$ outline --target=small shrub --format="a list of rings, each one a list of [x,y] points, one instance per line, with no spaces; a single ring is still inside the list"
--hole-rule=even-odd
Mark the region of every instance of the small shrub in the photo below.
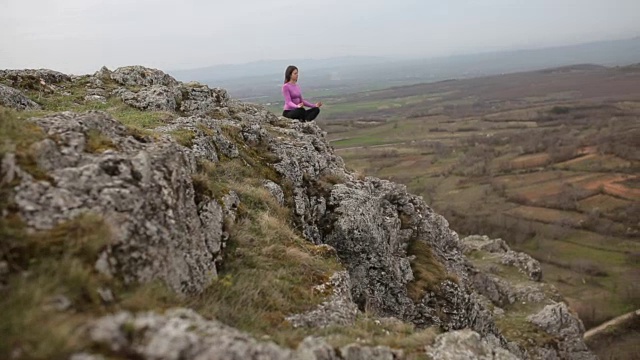
[[[570,108],[569,107],[559,106],[554,106],[550,111],[550,113],[558,115],[567,114],[570,112]]]

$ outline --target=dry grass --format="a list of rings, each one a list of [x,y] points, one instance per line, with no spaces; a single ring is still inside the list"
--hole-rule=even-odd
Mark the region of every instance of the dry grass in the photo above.
[[[408,256],[415,256],[410,265],[414,275],[414,280],[408,284],[407,288],[409,297],[415,302],[418,302],[428,290],[436,290],[438,285],[448,277],[444,267],[435,257],[430,247],[425,242],[418,240],[413,240],[410,244],[407,253]]]
[[[17,163],[21,166],[21,168],[29,173],[35,178],[39,180],[49,180],[49,178],[37,165],[35,159],[29,145],[45,138],[45,134],[39,127],[34,124],[21,119],[18,112],[0,106],[0,160],[6,153],[11,152],[15,153]]]
[[[94,267],[98,252],[110,241],[110,231],[99,217],[88,214],[58,225],[50,231],[27,233],[23,225],[15,218],[5,218],[0,220],[2,240],[1,258],[8,263],[10,271],[7,280],[7,286],[2,291],[0,306],[3,310],[0,316],[0,356],[8,359],[10,354],[19,354],[18,358],[59,358],[68,356],[82,341],[79,327],[91,317],[103,312],[105,307],[97,291],[101,287],[114,288],[113,282],[96,273]],[[66,299],[69,303],[66,307],[56,308],[59,299]]]
[[[93,129],[87,133],[87,140],[86,151],[92,153],[100,153],[106,150],[117,150],[117,147],[110,139],[97,130]]]
[[[397,320],[385,319],[379,319],[362,313],[357,319],[354,325],[347,327],[341,327],[335,326],[324,329],[320,329],[318,335],[325,337],[330,344],[335,347],[340,347],[355,343],[368,346],[387,346],[393,349],[403,349],[406,359],[426,359],[425,347],[432,344],[437,336],[440,332],[439,328],[434,327],[423,329],[417,329],[411,324]]]
[[[197,191],[220,200],[230,191],[237,193],[240,199],[238,211],[239,220],[234,224],[226,224],[230,236],[225,252],[219,278],[201,295],[187,300],[186,304],[206,316],[214,318],[257,336],[273,336],[280,344],[295,347],[305,334],[292,328],[284,317],[310,310],[326,299],[327,295],[313,291],[313,287],[328,281],[332,274],[341,269],[337,259],[317,252],[314,245],[310,244],[291,228],[292,219],[288,209],[282,206],[262,184],[264,174],[271,174],[272,170],[258,160],[245,161],[253,153],[244,153],[241,158],[214,163],[202,161],[199,173],[194,179]]]
[[[535,311],[528,309],[523,309],[521,312],[516,309],[512,309],[507,315],[496,320],[496,324],[501,333],[507,339],[515,342],[526,349],[531,349],[539,347],[553,347],[557,346],[554,337],[541,330],[527,320],[527,316]]]
[[[183,146],[188,147],[194,146],[193,145],[193,140],[195,139],[196,135],[194,131],[186,129],[178,129],[176,130],[175,130],[170,133],[177,142]]]
[[[269,335],[279,331],[286,333],[292,329],[284,317],[293,314],[308,311],[324,300],[326,296],[313,291],[313,286],[326,282],[334,272],[341,268],[336,260],[313,255],[309,249],[309,244],[295,233],[283,220],[271,214],[270,210],[257,210],[252,208],[247,215],[230,229],[230,238],[220,278],[200,296],[191,300],[187,303],[204,315],[216,318],[225,323],[256,335]]]

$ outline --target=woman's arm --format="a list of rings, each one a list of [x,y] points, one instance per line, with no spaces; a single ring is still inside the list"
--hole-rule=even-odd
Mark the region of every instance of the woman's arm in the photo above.
[[[289,87],[285,85],[284,87],[283,85],[282,91],[284,98],[285,102],[285,106],[291,108],[295,108],[299,106],[292,101],[291,99],[291,96]]]
[[[303,104],[308,107],[316,107],[316,105],[304,99],[302,99]]]

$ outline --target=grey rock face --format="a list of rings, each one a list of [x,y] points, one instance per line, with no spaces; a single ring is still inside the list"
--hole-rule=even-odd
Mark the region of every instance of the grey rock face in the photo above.
[[[89,336],[93,342],[108,346],[112,351],[127,354],[132,354],[147,359],[287,359],[291,359],[292,351],[280,348],[272,343],[260,343],[239,331],[215,321],[207,321],[191,310],[183,309],[169,310],[165,316],[152,313],[143,313],[135,315],[128,313],[121,313],[103,318],[94,323],[89,332]]]
[[[528,255],[524,253],[512,251],[502,239],[491,239],[485,236],[472,235],[464,239],[462,243],[462,248],[466,256],[475,250],[479,250],[500,255],[500,262],[505,265],[511,265],[516,267],[522,272],[528,276],[531,280],[538,281],[542,281],[542,272],[539,262]]]
[[[531,280],[538,281],[542,281],[542,271],[539,262],[527,254],[520,252],[516,252],[510,250],[505,253],[502,260],[502,264],[516,266],[522,272],[526,274]]]
[[[58,83],[71,81],[71,77],[60,72],[46,69],[26,69],[24,70],[0,70],[0,79],[8,80],[13,83],[22,84],[29,82],[37,81],[37,83],[44,86]]]
[[[229,118],[228,113],[226,114],[220,109],[227,108],[230,99],[226,90],[217,88],[213,89],[199,84],[184,84],[179,86],[178,90],[181,96],[181,103],[179,110],[188,115],[211,116],[218,118]]]
[[[143,86],[160,85],[170,87],[177,86],[178,82],[171,76],[157,69],[152,69],[140,66],[129,66],[117,68],[109,76],[120,85],[133,86]],[[101,70],[104,75],[108,72]]]
[[[384,347],[369,348],[355,345],[343,348],[338,352],[321,340],[307,337],[295,350],[280,347],[271,342],[259,342],[246,334],[213,320],[206,320],[193,311],[186,309],[173,309],[162,315],[150,312],[133,315],[125,312],[99,319],[89,327],[88,336],[92,342],[106,346],[113,352],[149,359],[159,359],[176,360],[180,359],[207,360],[245,359],[266,360],[330,360],[397,359],[392,355],[401,353]]]
[[[488,298],[495,305],[501,307],[513,304],[517,302],[522,303],[539,303],[549,299],[541,288],[534,285],[525,283],[519,284],[507,281],[498,276],[481,272],[477,272],[472,277],[474,288],[480,293]]]
[[[129,91],[124,91],[121,95],[122,100],[129,105],[130,105],[141,110],[166,111],[175,111],[177,100],[182,94],[174,88],[162,85],[152,85],[142,89],[136,93]]]
[[[334,155],[324,137],[325,135],[317,126],[306,123],[294,123],[287,119],[288,127],[284,128],[273,127],[279,134],[268,138],[269,148],[280,160],[273,168],[293,187],[293,201],[297,222],[305,237],[316,244],[323,243],[319,221],[327,211],[326,201],[332,182],[342,182],[352,180],[352,175],[346,172],[344,163],[340,157]],[[257,132],[253,135],[258,138],[262,136]],[[247,128],[247,132],[256,131],[253,129]]]
[[[478,333],[468,330],[460,330],[458,331],[453,331],[440,335],[436,339],[435,344],[427,348],[427,353],[432,359],[453,360],[466,360],[470,359],[487,360],[518,360],[518,357],[506,350],[492,345],[483,340]]]
[[[13,88],[0,84],[0,105],[11,108],[19,110],[29,110],[40,109],[39,105],[31,100],[21,92]]]
[[[348,270],[352,283],[351,293],[354,301],[361,310],[373,311],[381,316],[393,316],[420,326],[439,325],[446,329],[456,329],[471,326],[483,332],[496,332],[489,313],[481,310],[481,306],[474,304],[467,288],[468,281],[457,235],[449,229],[446,220],[432,211],[419,197],[407,193],[404,186],[373,178],[358,180],[346,171],[341,158],[335,156],[325,140],[325,135],[315,124],[294,122],[275,118],[287,125],[271,128],[276,134],[266,135],[250,126],[243,126],[243,131],[253,135],[252,139],[260,139],[269,143],[269,149],[281,160],[274,164],[274,168],[292,188],[294,212],[298,224],[306,238],[317,244],[325,243],[335,248],[341,261]],[[407,286],[415,278],[406,249],[411,241],[419,241],[432,250],[434,258],[459,282],[444,281],[439,285],[441,292],[427,292],[422,300],[415,303],[408,295]]]
[[[207,86],[196,83],[182,84],[170,76],[158,70],[136,66],[132,67],[117,68],[114,72],[110,72],[106,68],[95,74],[103,78],[107,76],[124,86],[143,86],[136,92],[123,88],[116,89],[113,94],[121,97],[124,102],[138,109],[145,110],[180,112],[182,114],[193,116],[210,116],[218,119],[231,117],[227,108],[230,99],[226,90],[217,88],[212,89]]]
[[[446,329],[456,329],[474,325],[474,320],[484,323],[491,320],[480,320],[482,316],[472,304],[466,287],[467,278],[462,266],[463,256],[457,249],[457,235],[449,229],[445,219],[435,213],[417,197],[407,193],[404,186],[372,178],[335,185],[327,201],[327,208],[332,210],[321,220],[324,242],[336,248],[340,258],[348,269],[352,279],[352,296],[360,308],[376,312],[383,316],[392,316],[423,326],[437,324]],[[433,257],[458,279],[458,283],[445,279],[438,285],[440,292],[427,292],[417,304],[409,297],[407,287],[414,278],[407,249],[411,241],[423,242],[433,253]]]
[[[528,320],[548,333],[553,335],[559,338],[557,353],[560,359],[565,359],[579,360],[586,359],[597,359],[596,355],[590,352],[583,340],[584,328],[583,324],[575,315],[571,314],[565,303],[558,303],[546,306],[538,313],[529,317]]]
[[[110,117],[96,111],[81,115],[66,113],[32,120],[44,129],[49,138],[34,144],[32,149],[39,167],[47,172],[53,181],[36,181],[26,174],[16,189],[15,202],[22,217],[29,226],[36,229],[49,229],[57,224],[87,212],[101,215],[112,228],[112,243],[102,256],[98,266],[102,271],[121,276],[127,282],[144,282],[161,278],[177,292],[190,293],[201,291],[216,274],[214,259],[221,247],[222,221],[222,207],[211,202],[196,204],[191,178],[194,161],[174,142],[141,143],[127,134],[126,129]],[[87,139],[89,131],[97,131],[113,141],[113,149],[99,154],[87,152]]]
[[[559,296],[554,288],[540,281],[539,264],[527,255],[510,250],[506,243],[500,239],[492,240],[485,236],[471,236],[462,240],[464,250],[472,260],[477,260],[480,268],[476,268],[469,261],[468,265],[474,288],[496,307],[504,308],[494,312],[495,316],[508,317],[513,325],[522,322],[521,327],[528,327],[527,320],[540,328],[540,335],[550,340],[528,342],[521,338],[509,338],[507,344],[502,343],[513,353],[525,359],[594,359],[595,357],[587,348],[582,338],[584,330],[579,319],[569,312],[565,304],[556,302]],[[527,311],[530,315],[525,322],[522,318],[527,316]],[[513,316],[509,311],[514,311]]]
[[[314,290],[320,293],[325,293],[328,289],[332,289],[332,294],[330,298],[316,309],[308,313],[290,316],[286,319],[295,327],[324,327],[334,325],[348,326],[354,323],[358,310],[351,298],[351,283],[347,272],[338,272],[333,275],[328,283],[317,286]]]
[[[284,193],[281,187],[277,184],[272,181],[268,180],[263,181],[263,185],[274,197],[277,200],[280,205],[283,205],[285,200]]]

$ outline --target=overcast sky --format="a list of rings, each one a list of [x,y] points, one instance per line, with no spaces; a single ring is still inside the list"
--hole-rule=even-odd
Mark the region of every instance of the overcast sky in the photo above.
[[[0,68],[48,68],[74,74],[92,73],[104,65],[112,69],[120,66],[137,64],[168,70],[276,59],[324,58],[337,56],[362,55],[405,57],[427,57],[498,50],[538,47],[640,36],[640,0],[316,0],[289,1],[279,0],[0,0]]]

